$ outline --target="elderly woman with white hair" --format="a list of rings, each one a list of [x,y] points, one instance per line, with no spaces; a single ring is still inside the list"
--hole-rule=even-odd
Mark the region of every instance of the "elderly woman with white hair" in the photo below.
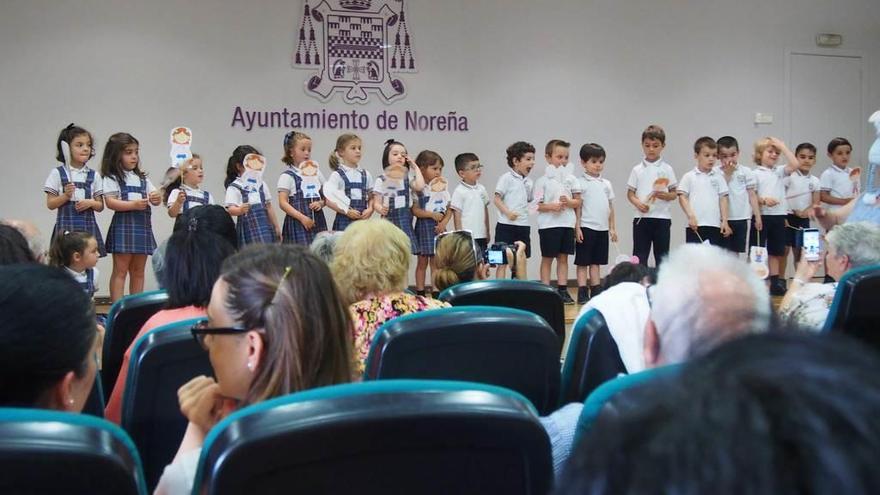
[[[837,282],[829,283],[810,283],[821,265],[821,261],[808,261],[802,256],[794,277],[780,305],[780,316],[784,319],[797,323],[799,326],[817,331],[821,330],[825,323],[836,292]],[[870,222],[855,222],[836,226],[826,234],[825,245],[825,256],[826,274],[837,281],[850,270],[880,263],[880,227]]]

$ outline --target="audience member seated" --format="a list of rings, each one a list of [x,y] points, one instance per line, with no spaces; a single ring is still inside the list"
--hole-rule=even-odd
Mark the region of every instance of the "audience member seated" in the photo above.
[[[37,261],[30,249],[27,241],[23,234],[17,229],[9,225],[4,224],[0,224],[0,265],[9,265],[21,263],[35,263]]]
[[[649,368],[683,362],[705,353],[726,341],[751,333],[765,332],[770,325],[771,307],[767,288],[745,262],[727,251],[715,246],[700,244],[685,244],[674,249],[660,267],[657,284],[647,290],[647,300],[650,310],[641,339],[616,340],[625,365],[637,361],[632,355],[638,351],[630,348],[634,342],[642,341],[642,367]],[[541,418],[551,440],[555,470],[559,469],[570,454],[576,423],[583,407],[583,403],[574,403],[565,406],[547,417]],[[597,297],[601,306],[603,297],[615,300],[617,290],[632,289],[636,293],[641,289],[630,287],[624,282]]]
[[[50,409],[75,412],[81,411],[94,385],[97,368],[96,357],[98,338],[95,316],[91,302],[79,285],[64,271],[32,263],[0,267],[0,364],[0,406]]]
[[[622,392],[615,397],[577,447],[556,489],[557,494],[633,494],[654,493],[777,494],[829,493],[868,494],[880,492],[880,471],[876,467],[876,453],[880,451],[880,361],[876,354],[844,339],[789,332],[747,337],[725,345],[688,364],[679,375],[661,383]]]
[[[626,262],[616,263],[601,282],[601,290],[603,291],[621,283],[627,282],[638,283],[644,286],[650,286],[656,283],[657,273],[656,268],[643,265],[639,263]]]
[[[260,245],[249,247],[227,259],[211,294],[207,323],[193,328],[193,334],[208,351],[216,379],[200,376],[185,384],[178,392],[181,410],[190,422],[174,461],[165,470],[156,489],[157,494],[190,493],[202,445],[208,431],[232,409],[248,406],[268,399],[312,388],[347,382],[351,377],[349,335],[351,320],[326,264],[301,246],[283,245]]]
[[[328,231],[324,231],[317,234],[315,238],[309,246],[311,251],[322,260],[329,265],[332,263],[335,251],[335,247],[342,234],[342,231],[336,231],[332,232]]]
[[[352,223],[343,233],[337,242],[332,267],[333,275],[347,301],[352,302],[350,309],[353,322],[353,378],[357,379],[363,374],[365,363],[375,332],[382,324],[399,316],[435,308],[448,307],[448,303],[405,292],[411,257],[410,238],[392,223],[382,219],[371,219]]]
[[[8,219],[10,220],[4,220],[0,223],[8,225],[15,228],[23,235],[26,240],[28,247],[37,263],[45,263],[47,254],[44,240],[42,234],[34,222],[26,220]]]
[[[200,229],[212,232],[223,238],[236,249],[238,248],[238,240],[234,221],[224,207],[217,205],[203,205],[186,211],[176,217],[172,233],[188,230],[191,219],[196,218]],[[168,240],[164,240],[155,250],[151,258],[151,262],[155,277],[160,288],[165,288],[164,272],[166,269],[165,256]]]
[[[467,231],[454,231],[442,235],[437,242],[434,259],[435,267],[432,271],[433,287],[435,291],[442,291],[456,284],[478,280],[484,280],[489,278],[489,265],[485,263],[482,251],[474,242],[471,234]],[[526,246],[522,241],[515,242],[516,252],[508,248],[506,254],[508,260],[515,260],[515,269],[514,278],[519,279],[526,279]]]
[[[833,301],[838,282],[826,283],[810,282],[822,265],[822,260],[809,261],[802,255],[795,274],[781,303],[779,310],[782,318],[791,321],[804,328],[819,331],[823,327]],[[858,222],[838,225],[825,235],[825,273],[836,281],[850,270],[869,265],[880,264],[880,226],[866,222]]]
[[[146,321],[125,352],[119,374],[105,408],[105,419],[121,424],[121,416],[130,356],[138,339],[154,329],[167,324],[187,319],[204,317],[214,284],[220,275],[220,268],[225,259],[234,253],[234,247],[222,237],[206,229],[201,218],[191,214],[185,230],[177,230],[169,239],[165,256],[165,277],[168,300],[166,308],[159,311]],[[203,209],[201,207],[191,209],[187,213]]]

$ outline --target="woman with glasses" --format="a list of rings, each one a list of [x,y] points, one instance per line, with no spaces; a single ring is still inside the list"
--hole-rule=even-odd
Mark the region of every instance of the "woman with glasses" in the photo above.
[[[444,233],[436,238],[435,258],[436,268],[433,273],[433,285],[436,290],[441,291],[453,285],[464,282],[487,279],[489,275],[489,264],[485,262],[483,254],[480,248],[475,242],[471,233],[465,230]],[[526,272],[526,245],[518,240],[515,244],[516,251],[506,248],[506,258],[510,265],[510,260],[514,260],[513,278],[524,279]]]
[[[190,422],[176,457],[162,475],[155,493],[187,493],[191,491],[202,443],[209,430],[231,410],[302,390],[347,382],[350,377],[350,347],[348,338],[351,321],[327,266],[306,248],[298,245],[261,245],[247,248],[225,261],[220,277],[214,285],[207,311],[207,321],[192,327],[193,336],[208,351],[215,378],[196,377],[178,390],[181,410]]]

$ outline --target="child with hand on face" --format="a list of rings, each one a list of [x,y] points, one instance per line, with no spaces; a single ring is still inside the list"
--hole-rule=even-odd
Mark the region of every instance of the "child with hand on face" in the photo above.
[[[417,243],[413,232],[412,203],[412,192],[421,193],[425,186],[425,182],[420,169],[409,157],[406,149],[402,143],[389,139],[386,143],[382,158],[383,174],[376,180],[373,190],[373,209],[406,233],[410,240],[412,254],[418,254]]]
[[[529,205],[534,200],[534,183],[528,176],[533,168],[535,160],[535,147],[529,143],[521,141],[514,143],[507,148],[506,153],[509,170],[500,176],[495,188],[494,203],[498,212],[498,218],[495,230],[495,242],[508,244],[512,246],[517,241],[523,242],[526,247],[526,257],[530,257],[530,230],[528,214]],[[506,274],[506,265],[499,265],[496,277],[503,278]]]

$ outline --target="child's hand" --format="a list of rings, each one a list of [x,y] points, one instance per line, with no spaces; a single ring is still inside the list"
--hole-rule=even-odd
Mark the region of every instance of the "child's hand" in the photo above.
[[[727,222],[723,222],[721,226],[721,235],[724,237],[728,237],[732,234],[732,230]]]
[[[95,205],[95,200],[84,199],[75,203],[74,207],[77,212],[81,212],[93,208]]]
[[[696,217],[693,215],[689,215],[688,218],[688,225],[692,230],[697,231],[698,229],[698,223]]]
[[[569,203],[569,198],[566,196],[565,195],[561,195],[559,199],[559,202],[562,207],[567,207]]]
[[[766,198],[762,198],[764,205],[768,207],[773,207],[778,205],[779,201],[776,199],[772,197],[764,197]]]
[[[649,205],[645,204],[645,203],[638,199],[634,199],[633,201],[634,205],[639,212],[644,213],[648,213],[650,209]]]
[[[583,234],[582,229],[581,227],[576,227],[575,230],[575,237],[576,243],[582,243],[584,238]]]
[[[309,204],[309,209],[313,211],[317,211],[321,210],[324,206],[324,202],[319,200],[320,201],[314,201]]]
[[[275,232],[276,238],[278,243],[283,243],[282,227],[280,225],[275,228]]]
[[[753,221],[753,226],[757,231],[761,231],[763,227],[762,219],[760,215],[758,215],[757,217],[756,215],[754,222]]]
[[[439,235],[440,234],[446,232],[446,223],[444,222],[438,222],[434,229],[435,233]]]
[[[149,200],[150,203],[155,206],[159,205],[161,202],[161,196],[158,191],[153,191],[148,194]],[[183,195],[185,194],[180,194]]]
[[[174,206],[183,206],[186,200],[186,195],[183,191],[179,191],[179,192],[176,199],[174,203]]]
[[[209,431],[221,418],[224,398],[220,393],[220,388],[214,379],[204,376],[199,376],[184,384],[178,391],[178,398],[182,414],[192,423],[200,428],[205,432]]]
[[[519,216],[515,211],[511,210],[510,209],[506,215],[510,221],[516,221]]]
[[[248,203],[243,203],[239,206],[240,210],[240,215],[244,215],[248,213],[250,208],[250,204]]]
[[[130,201],[133,205],[135,210],[145,210],[149,208],[149,201],[145,198],[141,198],[143,199],[139,199]]]
[[[545,203],[545,207],[546,205],[550,211],[555,212],[561,212],[563,208],[563,207],[562,203],[557,202],[555,203]]]
[[[308,217],[304,218],[301,223],[306,230],[309,231],[315,226],[315,221]]]
[[[346,213],[347,217],[353,220],[357,220],[361,219],[361,212],[351,208],[349,208]]]
[[[66,197],[68,201],[72,200],[75,194],[76,186],[72,183],[68,183],[68,184],[64,186],[63,192],[62,195]]]
[[[383,205],[376,207],[375,209],[382,217],[387,216],[389,211],[389,207],[383,204]]]
[[[617,230],[611,229],[609,235],[610,233],[610,238],[611,242],[618,242],[618,236],[616,231]]]
[[[432,215],[433,220],[434,220],[437,222],[441,222],[443,219],[444,218],[444,214],[439,212],[433,212]]]
[[[796,211],[796,215],[800,218],[809,218],[810,216],[811,207],[805,209]]]

